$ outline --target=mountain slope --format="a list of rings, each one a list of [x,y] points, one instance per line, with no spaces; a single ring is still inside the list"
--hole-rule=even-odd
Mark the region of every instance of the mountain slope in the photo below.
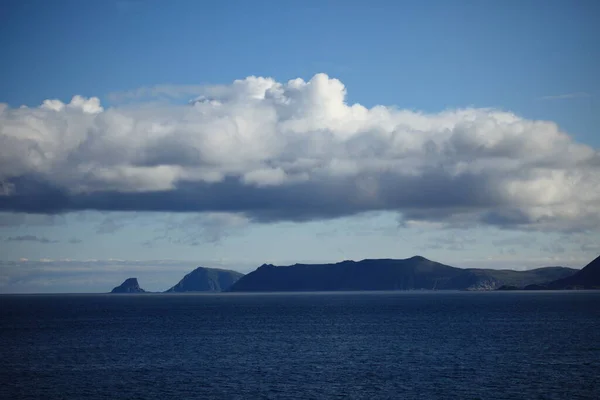
[[[543,268],[527,271],[503,271],[476,269],[461,269],[435,262],[419,256],[401,260],[385,259],[354,261],[345,261],[333,264],[298,264],[282,267],[264,264],[256,270],[244,276],[231,287],[231,291],[330,291],[357,290],[493,290],[503,285],[519,282],[524,285],[540,282],[545,283],[555,279],[573,274],[575,270],[564,268],[553,269]]]
[[[179,283],[164,292],[166,293],[183,292],[219,292],[227,290],[239,279],[244,275],[235,271],[228,270],[199,267],[193,271],[186,275],[179,282]]]
[[[114,288],[111,292],[112,293],[145,293],[146,291],[141,288],[140,287],[137,278],[128,278],[120,285]]]
[[[479,282],[472,285],[481,285],[486,283],[493,289],[503,286],[510,286],[521,289],[529,285],[542,285],[552,281],[570,276],[576,273],[576,269],[561,267],[544,267],[535,269],[522,271],[509,270],[479,269],[467,269],[473,274],[479,277]]]
[[[600,256],[599,256],[572,276],[567,277],[553,281],[544,286],[548,289],[600,289]]]

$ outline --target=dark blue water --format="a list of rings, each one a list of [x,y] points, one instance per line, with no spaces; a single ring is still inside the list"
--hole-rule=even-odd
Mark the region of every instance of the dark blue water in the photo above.
[[[159,399],[176,398],[225,399],[309,399],[313,398],[400,399],[593,399],[600,395],[600,292],[399,293],[274,294],[266,295],[66,295],[0,296],[0,399]]]

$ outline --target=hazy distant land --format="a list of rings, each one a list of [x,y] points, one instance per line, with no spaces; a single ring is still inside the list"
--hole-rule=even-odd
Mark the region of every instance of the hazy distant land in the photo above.
[[[330,264],[296,264],[288,266],[277,266],[265,264],[246,275],[230,270],[199,267],[185,276],[165,293],[197,292],[270,292],[349,291],[413,290],[455,290],[478,291],[501,290],[548,290],[571,289],[600,289],[600,256],[580,270],[563,267],[546,267],[523,271],[468,268],[458,268],[432,261],[420,256],[416,256],[407,259],[374,259],[358,261],[346,261]],[[115,287],[111,293],[147,293],[138,284],[137,278],[129,278],[119,286]]]

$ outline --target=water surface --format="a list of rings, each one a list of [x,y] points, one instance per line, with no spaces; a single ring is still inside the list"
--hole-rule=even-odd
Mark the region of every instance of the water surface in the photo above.
[[[600,291],[586,292],[397,292],[285,294],[149,295],[0,295],[1,347],[0,398],[23,399],[155,399],[178,398],[227,399],[393,398],[412,399],[593,399],[600,393]]]

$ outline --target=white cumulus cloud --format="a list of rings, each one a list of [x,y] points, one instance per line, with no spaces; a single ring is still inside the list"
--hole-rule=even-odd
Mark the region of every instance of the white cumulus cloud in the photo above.
[[[383,106],[368,107],[347,103],[344,83],[320,73],[308,81],[297,79],[282,83],[269,78],[250,77],[222,86],[193,87],[199,97],[185,105],[132,105],[104,109],[97,98],[74,97],[69,103],[48,99],[38,108],[12,108],[0,104],[0,212],[58,213],[85,209],[112,210],[223,212],[241,213],[254,220],[306,220],[350,215],[373,210],[390,210],[400,212],[405,222],[432,222],[455,226],[486,224],[524,229],[563,230],[596,229],[600,224],[600,155],[597,149],[576,142],[553,122],[528,120],[507,111],[470,108],[424,113]]]

